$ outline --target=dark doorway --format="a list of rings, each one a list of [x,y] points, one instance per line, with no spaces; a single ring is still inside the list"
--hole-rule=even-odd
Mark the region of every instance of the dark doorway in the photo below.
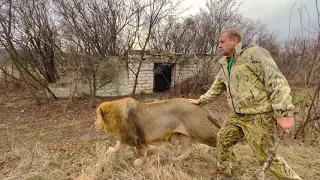
[[[154,92],[163,92],[170,89],[171,88],[172,76],[172,71],[174,64],[162,63],[155,63],[154,68]]]

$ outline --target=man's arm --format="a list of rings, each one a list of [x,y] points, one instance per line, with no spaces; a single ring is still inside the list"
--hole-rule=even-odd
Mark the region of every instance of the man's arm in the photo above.
[[[269,95],[270,100],[273,109],[275,113],[274,117],[277,119],[278,123],[282,128],[285,132],[289,132],[290,128],[294,125],[293,113],[294,107],[292,103],[292,98],[290,95],[291,90],[287,81],[283,74],[281,73],[272,57],[266,50],[262,48],[257,48],[252,54],[252,68],[263,82],[264,82],[266,90]]]
[[[208,103],[212,101],[221,93],[226,90],[226,86],[223,80],[223,72],[221,68],[220,71],[218,73],[214,82],[211,86],[209,90],[197,100],[190,100],[191,103],[198,104],[203,104]]]

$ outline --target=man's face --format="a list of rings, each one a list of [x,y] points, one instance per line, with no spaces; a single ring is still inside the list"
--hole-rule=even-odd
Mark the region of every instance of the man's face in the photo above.
[[[227,56],[229,57],[233,55],[235,47],[238,42],[238,39],[235,37],[229,37],[227,32],[225,33],[224,33],[220,36],[219,41],[219,48],[221,52],[222,55]]]

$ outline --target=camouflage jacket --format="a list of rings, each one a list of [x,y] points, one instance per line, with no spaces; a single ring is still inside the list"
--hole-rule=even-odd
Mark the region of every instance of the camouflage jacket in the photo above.
[[[287,81],[278,68],[275,62],[268,51],[252,43],[242,49],[242,43],[238,43],[235,48],[235,57],[229,74],[227,67],[228,57],[223,57],[219,62],[221,67],[214,82],[208,91],[199,98],[200,103],[207,103],[213,100],[218,95],[227,89],[227,97],[229,105],[234,112],[240,114],[252,114],[274,112],[274,118],[292,116],[294,107],[292,103],[292,99],[290,95],[290,88]]]

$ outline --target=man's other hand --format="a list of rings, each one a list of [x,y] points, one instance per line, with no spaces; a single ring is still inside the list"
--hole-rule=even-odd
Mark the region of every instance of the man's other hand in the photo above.
[[[294,118],[292,117],[280,117],[282,118],[277,118],[277,122],[283,130],[285,133],[289,133],[294,124]]]

